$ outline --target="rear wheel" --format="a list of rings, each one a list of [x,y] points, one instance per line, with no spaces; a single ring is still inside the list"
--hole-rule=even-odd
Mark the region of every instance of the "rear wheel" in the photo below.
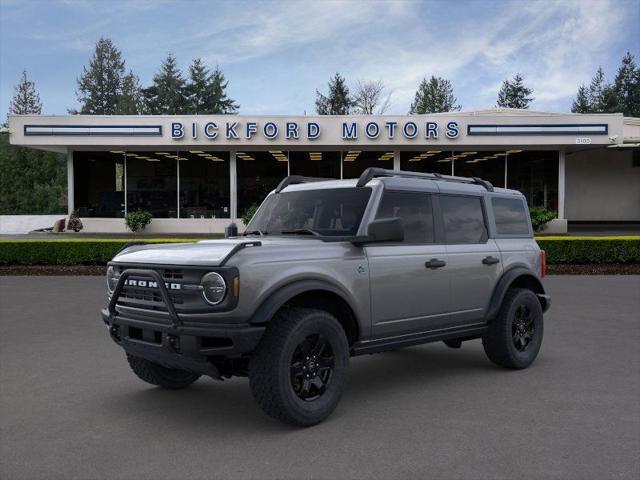
[[[254,397],[262,409],[270,416],[285,422],[300,426],[309,426],[319,423],[329,416],[336,407],[346,384],[349,353],[345,331],[334,316],[322,310],[298,308],[284,308],[272,319],[264,336],[251,359],[249,369],[250,386]]]
[[[497,365],[509,368],[520,369],[528,367],[537,357],[543,338],[543,313],[539,300],[531,290],[514,288],[509,290],[505,296],[502,306],[498,315],[489,325],[487,332],[482,337],[483,347],[489,359]]]
[[[187,387],[197,380],[202,375],[195,373],[177,369],[170,369],[145,359],[127,354],[127,359],[130,366],[134,373],[142,380],[150,384],[162,387],[168,389],[181,389]]]

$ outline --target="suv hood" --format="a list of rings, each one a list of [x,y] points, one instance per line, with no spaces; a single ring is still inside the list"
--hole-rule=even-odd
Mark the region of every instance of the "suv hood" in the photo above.
[[[170,265],[196,265],[219,266],[237,245],[245,243],[262,242],[262,247],[288,245],[299,245],[303,242],[307,245],[321,241],[310,238],[282,237],[247,237],[245,238],[232,238],[217,240],[206,240],[195,243],[174,243],[132,246],[116,254],[112,261],[127,263]]]

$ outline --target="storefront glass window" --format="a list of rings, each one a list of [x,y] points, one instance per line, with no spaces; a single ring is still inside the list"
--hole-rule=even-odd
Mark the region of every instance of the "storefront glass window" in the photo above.
[[[107,152],[74,152],[73,156],[74,162],[74,197],[75,206],[81,217],[90,217],[123,218],[125,209],[124,200],[124,152],[117,153]]]
[[[368,151],[352,150],[343,152],[343,178],[347,179],[352,178],[357,178],[361,175],[363,171],[370,167],[375,167],[389,169],[393,169],[393,150],[383,151]]]
[[[229,152],[215,152],[195,150],[178,152],[180,211],[180,218],[230,218],[230,213],[229,156]]]
[[[427,149],[419,151],[402,151],[400,155],[401,159],[401,170],[425,173],[437,173],[447,175],[451,175],[452,171],[452,158],[453,152],[440,150],[435,149]]]
[[[505,181],[505,151],[483,151],[467,150],[453,152],[454,164],[454,175],[464,177],[478,177],[488,181],[497,187],[505,187]]]
[[[245,151],[241,151],[236,154],[238,201],[238,216],[241,217],[247,209],[253,205],[260,205],[268,193],[275,188],[282,179],[288,175],[288,164],[286,152],[278,151]]]
[[[289,151],[290,170],[290,174],[312,177],[333,178],[340,179],[340,152],[332,151],[314,151],[310,152],[306,151]]]
[[[148,211],[156,218],[177,218],[177,154],[170,152],[127,152],[127,211]]]
[[[507,168],[508,188],[521,191],[526,197],[529,206],[542,206],[553,211],[557,211],[558,205],[558,151],[512,151],[508,153]]]

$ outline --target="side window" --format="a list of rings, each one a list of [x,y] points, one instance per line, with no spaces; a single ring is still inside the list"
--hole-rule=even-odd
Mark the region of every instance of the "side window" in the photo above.
[[[449,244],[463,244],[486,243],[488,236],[482,208],[481,199],[478,197],[447,195],[441,195],[440,200],[444,224],[446,242]]]
[[[519,198],[499,198],[493,197],[492,204],[496,225],[496,230],[499,235],[529,235],[529,222],[524,202]]]
[[[377,219],[398,217],[402,220],[405,236],[404,243],[433,243],[435,240],[434,229],[434,223],[431,198],[430,194],[421,193],[385,191],[376,216]]]

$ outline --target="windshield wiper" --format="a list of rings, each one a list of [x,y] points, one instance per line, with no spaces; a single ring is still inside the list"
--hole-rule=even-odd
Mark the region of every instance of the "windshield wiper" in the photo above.
[[[243,234],[243,236],[254,235],[263,236],[268,234],[269,233],[265,231],[265,232],[255,229],[257,230],[253,230],[245,231]]]
[[[311,229],[305,228],[299,228],[301,229],[284,230],[279,233],[283,234],[287,234],[306,235],[321,236],[321,234]]]

